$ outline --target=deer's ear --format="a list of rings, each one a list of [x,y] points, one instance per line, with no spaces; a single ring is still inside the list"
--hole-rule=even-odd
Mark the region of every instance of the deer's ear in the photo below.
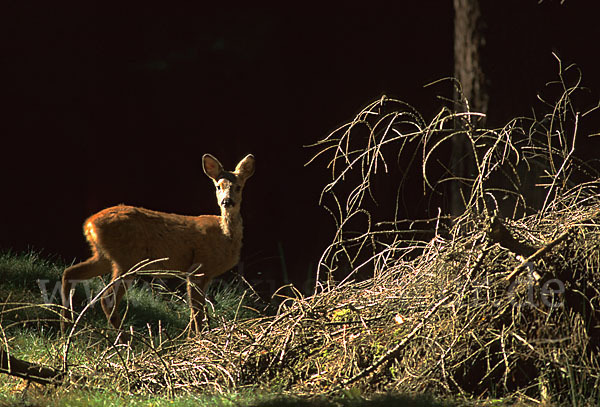
[[[244,181],[250,177],[254,174],[255,166],[255,159],[253,155],[249,154],[236,165],[235,174],[239,177]]]
[[[205,154],[202,159],[203,165],[203,169],[206,175],[213,179],[215,181],[217,181],[219,176],[223,172],[223,168],[220,162],[213,156],[209,154]]]

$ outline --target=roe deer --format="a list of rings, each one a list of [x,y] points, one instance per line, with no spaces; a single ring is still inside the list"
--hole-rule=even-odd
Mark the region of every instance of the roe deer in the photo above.
[[[198,333],[205,321],[204,290],[211,280],[231,269],[238,263],[241,249],[243,228],[240,207],[242,199],[242,190],[246,181],[254,173],[255,159],[251,154],[240,161],[233,172],[225,171],[219,161],[209,153],[202,157],[204,171],[215,183],[217,200],[222,215],[188,216],[158,212],[142,208],[119,205],[102,210],[86,220],[83,229],[93,253],[92,257],[85,261],[65,269],[62,279],[63,329],[65,320],[72,315],[70,296],[72,288],[77,282],[113,272],[111,282],[128,272],[133,266],[146,259],[168,258],[158,264],[161,269],[177,272],[179,276],[186,277],[190,311],[189,333]],[[110,324],[116,329],[120,329],[121,319],[117,307],[125,292],[125,286],[131,284],[132,276],[114,285],[105,292],[101,299],[102,308]]]

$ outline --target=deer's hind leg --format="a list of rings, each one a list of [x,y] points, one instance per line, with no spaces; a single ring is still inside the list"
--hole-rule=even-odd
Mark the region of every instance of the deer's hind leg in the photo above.
[[[69,320],[73,321],[72,292],[73,287],[79,282],[98,276],[110,273],[111,267],[111,261],[97,253],[94,256],[85,261],[69,267],[63,272],[61,291],[62,306],[63,304],[61,323],[61,331],[65,332],[65,321]]]
[[[118,306],[122,299],[126,291],[132,284],[132,277],[122,279],[118,279],[124,274],[116,264],[113,264],[113,274],[110,283],[112,286],[106,290],[101,299],[101,306],[110,324],[115,330],[119,330],[121,327],[122,319],[118,310]]]

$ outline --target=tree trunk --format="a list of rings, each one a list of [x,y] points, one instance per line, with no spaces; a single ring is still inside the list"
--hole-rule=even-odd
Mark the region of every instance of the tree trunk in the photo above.
[[[481,14],[478,0],[453,0],[455,14],[454,27],[454,76],[458,83],[455,87],[454,93],[455,109],[456,113],[465,112],[472,112],[487,113],[488,97],[485,87],[485,81],[480,60],[480,51],[484,43]],[[462,130],[464,134],[456,135],[452,140],[451,168],[455,177],[462,179],[471,179],[474,175],[474,162],[472,149],[467,134],[475,128],[477,124],[482,124],[482,120],[467,116],[465,119],[455,120],[456,131]],[[455,216],[460,215],[464,209],[461,193],[461,185],[465,185],[463,181],[458,180],[451,183],[450,199],[451,213]],[[464,194],[469,195],[468,189]]]

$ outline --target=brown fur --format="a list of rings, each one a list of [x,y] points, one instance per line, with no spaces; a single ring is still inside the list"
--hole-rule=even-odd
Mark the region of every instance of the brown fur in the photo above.
[[[113,272],[111,282],[126,273],[141,261],[168,258],[150,268],[173,271],[187,279],[191,313],[190,320],[190,332],[198,333],[205,322],[204,305],[204,291],[210,280],[234,267],[238,263],[242,244],[243,227],[240,213],[241,195],[245,182],[254,173],[254,156],[248,155],[238,164],[234,172],[226,172],[216,158],[206,153],[203,158],[203,167],[206,174],[214,180],[221,216],[214,215],[188,216],[158,212],[142,208],[121,205],[105,209],[88,218],[84,224],[84,233],[93,253],[91,258],[64,270],[61,293],[64,309],[63,314],[66,320],[69,315],[71,289],[76,282]],[[125,291],[125,285],[117,283],[102,296],[101,301],[102,307],[113,328],[120,329],[121,321],[117,307]],[[130,284],[131,278],[126,278],[126,284]],[[161,275],[164,279],[170,275]]]

